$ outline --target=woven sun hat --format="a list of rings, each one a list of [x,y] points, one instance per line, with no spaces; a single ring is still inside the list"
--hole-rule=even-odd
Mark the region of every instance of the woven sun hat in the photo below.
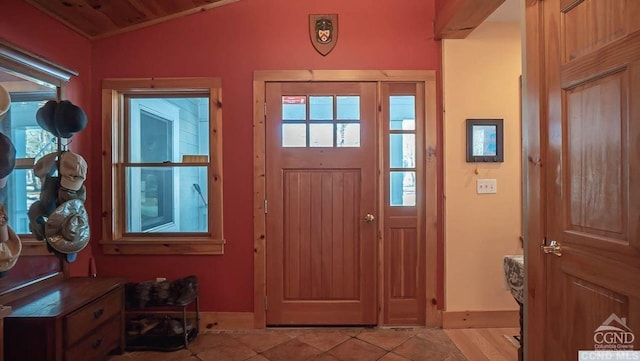
[[[0,121],[2,121],[5,117],[8,112],[11,105],[11,100],[10,95],[6,88],[0,84]]]
[[[89,241],[90,232],[88,218],[88,214],[81,199],[72,199],[58,206],[54,212],[49,215],[45,228],[45,234],[47,243],[56,251],[64,254],[75,253],[85,248]]]

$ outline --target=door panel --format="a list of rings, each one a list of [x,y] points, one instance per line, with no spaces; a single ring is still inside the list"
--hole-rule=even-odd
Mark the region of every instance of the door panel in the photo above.
[[[640,349],[640,337],[631,342],[620,339],[609,342],[595,336],[600,326],[615,326],[624,331],[634,331],[640,336],[640,211],[640,161],[638,157],[640,137],[640,108],[635,104],[640,97],[640,79],[638,75],[640,60],[640,33],[637,20],[640,15],[640,8],[636,0],[620,0],[603,2],[598,0],[572,1],[550,0],[544,2],[546,57],[546,75],[548,112],[546,177],[547,197],[546,205],[547,241],[555,240],[561,245],[561,254],[547,253],[545,261],[547,291],[545,345],[544,360],[577,360],[578,350],[606,349],[611,347]]]
[[[266,119],[266,176],[268,205],[266,218],[267,236],[266,248],[267,260],[267,325],[339,325],[376,324],[376,299],[377,263],[376,222],[364,222],[365,215],[375,213],[377,199],[376,194],[375,103],[376,83],[266,83],[267,114]]]
[[[283,249],[284,277],[284,300],[357,300],[359,296],[360,278],[358,265],[360,244],[356,236],[358,232],[354,218],[358,213],[357,209],[360,180],[360,172],[353,170],[336,170],[284,170],[284,221],[285,233]]]

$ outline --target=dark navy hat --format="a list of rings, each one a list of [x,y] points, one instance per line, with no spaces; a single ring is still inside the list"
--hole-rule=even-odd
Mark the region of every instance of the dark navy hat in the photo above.
[[[10,139],[6,136],[0,132],[0,188],[3,188],[6,184],[7,177],[13,170],[15,166],[16,158],[16,150],[13,144]]]
[[[76,133],[83,130],[87,124],[87,117],[84,111],[79,107],[64,99],[63,101],[59,102],[56,108],[54,116],[54,124],[56,131],[56,135],[65,138],[70,138]]]

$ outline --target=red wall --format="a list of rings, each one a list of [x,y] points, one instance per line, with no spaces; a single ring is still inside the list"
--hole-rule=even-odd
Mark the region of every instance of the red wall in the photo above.
[[[0,9],[0,37],[18,46],[23,49],[36,54],[64,67],[79,72],[78,77],[73,77],[65,87],[64,98],[83,108],[88,115],[92,114],[89,91],[91,84],[91,43],[85,38],[70,30],[55,20],[21,0],[3,0]],[[97,134],[100,130],[99,118],[90,117],[87,128],[82,132],[73,136],[70,148],[84,157],[89,164],[87,186],[91,189],[100,176],[99,169],[100,158],[93,156],[89,142],[90,134]],[[76,261],[70,265],[70,273],[74,276],[88,276],[89,260],[92,255],[92,244],[89,244],[83,251],[79,253]],[[95,193],[91,193],[86,202],[88,209],[96,208],[100,199]],[[100,219],[94,216],[90,219],[92,227]],[[95,229],[92,229],[92,239],[96,239]]]
[[[99,245],[101,201],[100,141],[75,141],[89,163],[89,190],[93,253],[96,258],[98,274],[125,276],[133,282],[162,276],[171,279],[193,274],[198,275],[201,292],[201,310],[206,311],[253,311],[253,202],[252,75],[254,70],[339,69],[370,69],[440,70],[440,43],[433,39],[434,0],[375,0],[375,7],[370,0],[326,0],[321,2],[292,0],[243,0],[218,8],[121,35],[93,42],[92,51],[88,42],[61,27],[18,0],[12,0],[8,13],[5,5],[0,14],[0,35],[63,65],[80,70],[81,76],[70,84],[69,98],[77,100],[88,112],[92,121],[85,132],[99,139],[101,107],[100,91],[102,79],[133,77],[185,77],[200,76],[221,77],[223,86],[224,231],[227,242],[224,256],[103,256]],[[337,13],[339,17],[339,37],[335,48],[326,58],[317,53],[310,43],[308,31],[308,14]],[[75,267],[86,267],[85,258]],[[28,21],[17,18],[14,14],[23,15]],[[85,101],[90,95],[90,105]]]

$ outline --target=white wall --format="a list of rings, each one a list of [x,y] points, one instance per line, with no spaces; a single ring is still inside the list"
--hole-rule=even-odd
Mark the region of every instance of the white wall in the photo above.
[[[517,305],[504,285],[502,259],[504,255],[523,253],[519,239],[521,233],[521,147],[519,101],[519,77],[521,73],[521,49],[520,24],[516,22],[484,22],[465,39],[443,41],[444,128],[445,150],[445,311],[488,310],[516,310]],[[504,118],[504,163],[466,163],[466,118]],[[497,194],[476,194],[476,179],[497,179]]]

